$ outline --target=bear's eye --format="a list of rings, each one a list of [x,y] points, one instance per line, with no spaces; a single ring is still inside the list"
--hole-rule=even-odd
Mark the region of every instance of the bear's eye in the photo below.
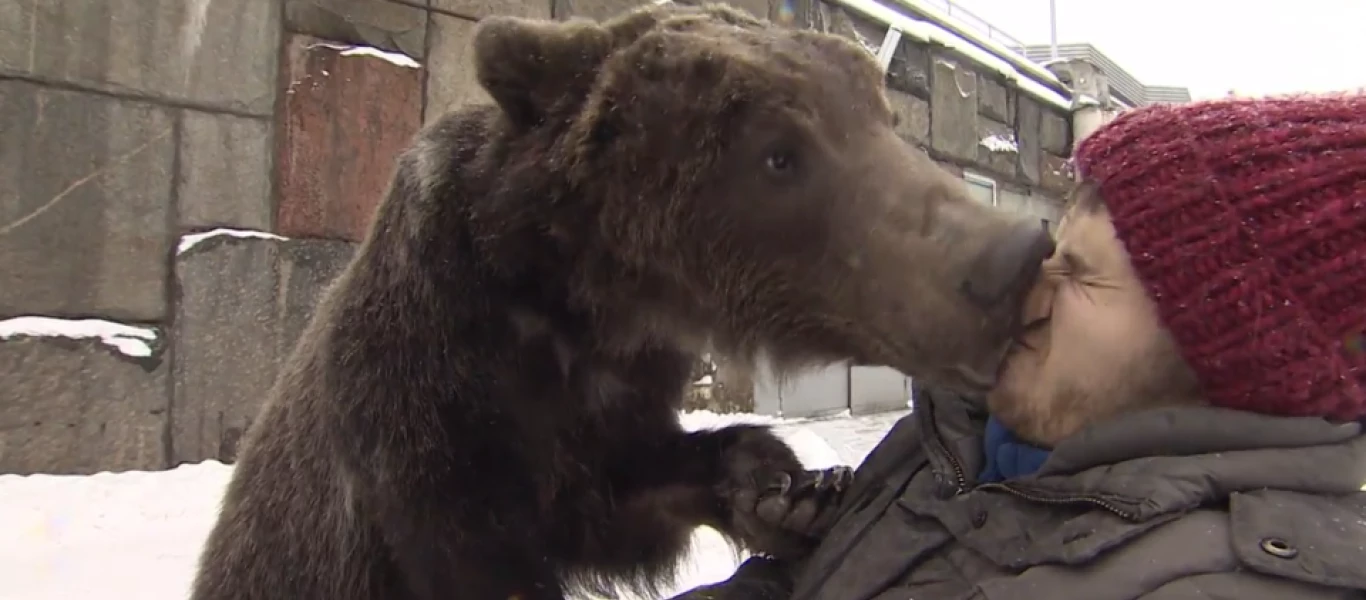
[[[775,151],[768,154],[766,158],[766,167],[774,173],[781,174],[789,172],[794,167],[794,161],[791,153],[784,151]]]

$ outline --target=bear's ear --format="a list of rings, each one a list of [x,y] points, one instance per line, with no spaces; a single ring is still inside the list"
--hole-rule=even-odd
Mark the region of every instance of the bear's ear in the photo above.
[[[536,125],[564,101],[582,102],[596,79],[597,71],[613,48],[613,36],[598,24],[586,21],[554,22],[492,15],[480,21],[473,38],[477,79],[514,123],[524,126]]]

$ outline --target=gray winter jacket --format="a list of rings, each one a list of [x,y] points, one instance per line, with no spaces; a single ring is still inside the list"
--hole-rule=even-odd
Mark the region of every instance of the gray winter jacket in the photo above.
[[[921,393],[915,412],[898,423],[858,470],[853,488],[835,508],[823,541],[808,560],[788,567],[791,600],[1238,600],[1366,598],[1366,438],[1359,424],[1334,424],[1311,418],[1278,418],[1204,407],[1170,408],[1135,414],[1087,429],[1056,447],[1038,474],[1001,483],[976,484],[975,477],[982,467],[981,437],[986,419],[979,401]],[[737,581],[707,589],[696,598],[756,598],[754,582]],[[770,577],[766,597],[777,597]]]

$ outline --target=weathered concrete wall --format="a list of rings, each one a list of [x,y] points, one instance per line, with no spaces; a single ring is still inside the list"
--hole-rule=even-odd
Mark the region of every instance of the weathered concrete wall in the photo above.
[[[344,267],[390,177],[394,156],[420,127],[429,83],[469,69],[460,56],[427,61],[433,17],[428,9],[372,0],[17,0],[0,6],[0,299],[0,319],[37,315],[66,319],[95,318],[140,327],[156,338],[144,351],[121,351],[88,331],[55,335],[40,328],[0,341],[0,473],[86,473],[102,470],[155,469],[208,459],[230,460],[323,290]],[[346,52],[355,43],[409,55],[429,68]]]
[[[88,473],[103,470],[156,469],[208,459],[230,460],[322,292],[349,259],[392,172],[394,155],[420,127],[444,110],[488,97],[474,82],[469,40],[475,21],[492,13],[554,18],[607,16],[642,0],[405,0],[10,0],[0,10],[0,319],[36,315],[65,319],[100,319],[137,327],[131,352],[117,334],[10,332],[0,340],[0,473]],[[1066,154],[1067,130],[1057,128],[1057,115],[977,72],[961,57],[907,45],[892,68],[893,97],[903,111],[902,134],[948,166],[992,172],[1020,198],[1047,197],[1062,188],[1047,173]],[[735,0],[736,5],[781,22],[849,33],[857,23],[828,5],[774,0]],[[719,358],[707,373],[715,384],[695,386],[696,405],[727,411],[751,406],[749,374]],[[978,144],[983,136],[1006,131],[1018,136],[1019,152],[993,155]],[[406,55],[416,62],[381,58],[349,50],[356,43]]]

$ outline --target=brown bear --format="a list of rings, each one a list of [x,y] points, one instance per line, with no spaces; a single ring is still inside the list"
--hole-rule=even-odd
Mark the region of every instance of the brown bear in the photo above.
[[[957,181],[896,137],[879,67],[864,49],[842,38],[770,25],[726,8],[663,6],[634,12],[604,23],[486,18],[473,36],[478,79],[495,102],[458,110],[430,124],[399,159],[391,187],[353,261],[327,293],[245,441],[193,585],[194,600],[555,600],[580,591],[652,590],[671,575],[695,526],[711,525],[751,551],[781,555],[800,552],[807,541],[776,522],[840,484],[806,474],[790,449],[765,428],[744,425],[699,432],[682,431],[677,417],[696,353],[709,345],[737,358],[763,354],[782,369],[839,360],[888,365],[929,380],[969,388],[989,385],[1002,353],[1015,333],[1023,289],[1051,245],[1041,227],[1008,220],[971,201]],[[757,496],[775,512],[758,515]]]

